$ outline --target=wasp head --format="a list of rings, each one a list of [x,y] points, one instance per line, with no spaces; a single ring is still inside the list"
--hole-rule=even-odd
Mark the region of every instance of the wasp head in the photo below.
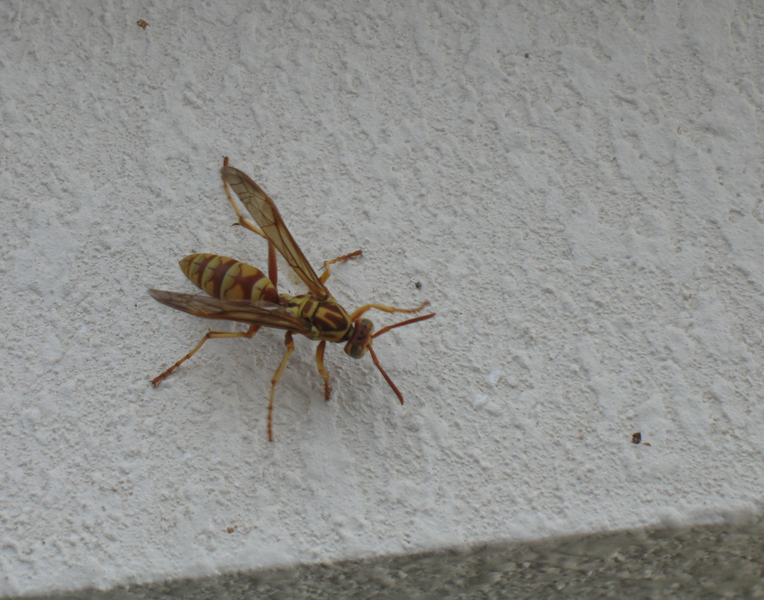
[[[374,326],[371,320],[365,318],[356,320],[350,332],[350,335],[346,344],[344,350],[349,356],[357,359],[362,357],[370,349],[373,337]]]

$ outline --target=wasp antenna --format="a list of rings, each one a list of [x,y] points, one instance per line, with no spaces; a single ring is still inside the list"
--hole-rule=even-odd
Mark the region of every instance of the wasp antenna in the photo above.
[[[436,313],[432,313],[427,315],[417,317],[395,324],[386,327],[373,334],[373,339],[395,328],[417,322],[432,318],[432,317],[436,316]]]
[[[397,396],[402,406],[404,404],[404,400],[402,395],[391,379],[387,374],[380,364],[376,355],[371,346],[369,346],[368,351],[370,352],[372,359],[374,363],[382,374]]]

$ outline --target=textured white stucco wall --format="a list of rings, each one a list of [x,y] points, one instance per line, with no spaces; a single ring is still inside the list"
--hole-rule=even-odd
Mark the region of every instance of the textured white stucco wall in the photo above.
[[[759,510],[764,486],[763,334],[764,220],[762,117],[764,98],[764,11],[756,0],[693,2],[371,2],[27,2],[0,4],[0,102],[2,114],[0,377],[0,595],[48,592],[266,567],[430,550],[459,544],[527,540],[632,527],[713,522]],[[213,341],[157,390],[147,382],[189,350],[211,323],[160,306],[146,295],[147,287],[192,292],[176,262],[191,251],[216,252],[265,266],[266,244],[233,223],[217,174],[223,155],[266,187],[313,264],[361,247],[364,258],[336,267],[329,287],[349,310],[369,301],[409,306],[428,298],[439,316],[381,337],[374,347],[408,402],[402,408],[369,359],[353,362],[334,346],[326,355],[336,394],[325,404],[313,358],[314,344],[302,338],[278,389],[273,445],[265,437],[269,381],[283,352],[282,334],[265,330],[252,340]],[[280,281],[292,292],[302,290],[284,273]],[[636,430],[650,446],[630,443]],[[397,320],[374,315],[379,327]]]

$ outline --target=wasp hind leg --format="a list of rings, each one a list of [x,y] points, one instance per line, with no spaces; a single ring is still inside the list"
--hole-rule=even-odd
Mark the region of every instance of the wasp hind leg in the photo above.
[[[268,276],[275,288],[277,285],[277,262],[275,249],[270,241],[263,231],[243,215],[232,196],[227,182],[223,179],[224,188],[227,198],[238,218],[238,222],[232,225],[238,225],[255,233],[268,241],[269,254],[268,255]],[[224,166],[228,166],[228,157],[224,157]]]
[[[320,277],[321,283],[325,283],[329,278],[331,274],[329,266],[336,263],[345,261],[362,255],[362,250],[357,250],[357,251],[341,256],[329,261],[324,261],[323,266],[325,271]]]
[[[324,364],[324,353],[326,345],[326,340],[322,340],[318,345],[316,353],[316,359],[318,370],[324,380],[325,392],[325,400],[328,401],[331,395],[331,389],[329,381],[330,377],[329,373]]]
[[[274,441],[272,424],[273,418],[273,411],[275,392],[276,386],[282,375],[288,360],[295,348],[291,332],[287,332],[285,336],[285,345],[287,346],[287,350],[271,382],[271,389],[268,410],[267,428],[269,443]]]
[[[232,338],[244,337],[250,339],[256,334],[260,326],[251,325],[249,331],[243,332],[223,332],[209,331],[195,347],[184,357],[164,372],[152,380],[151,383],[155,387],[185,361],[191,358],[209,339]]]
[[[243,215],[239,209],[230,192],[228,184],[224,178],[223,179],[224,189],[227,197],[238,218],[238,222],[233,225],[239,225],[253,232],[267,240],[268,239],[264,232]],[[228,166],[228,157],[224,157],[224,166]]]

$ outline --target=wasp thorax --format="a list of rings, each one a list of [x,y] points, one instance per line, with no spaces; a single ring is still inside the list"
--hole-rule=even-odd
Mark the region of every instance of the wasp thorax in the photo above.
[[[372,341],[372,335],[374,331],[374,324],[368,319],[359,319],[354,324],[344,350],[348,355],[354,358],[361,358],[367,351],[371,345]]]

